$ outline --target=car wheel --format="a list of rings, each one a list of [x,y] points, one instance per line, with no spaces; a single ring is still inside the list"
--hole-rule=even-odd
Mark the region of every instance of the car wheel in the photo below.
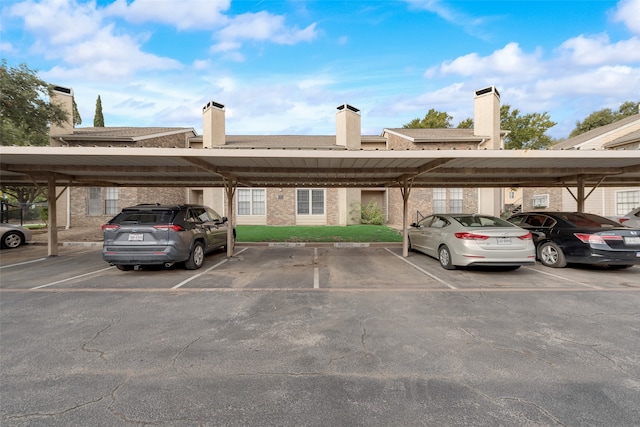
[[[439,248],[438,253],[438,258],[442,267],[447,270],[454,270],[456,267],[452,264],[451,255],[450,251],[449,251],[448,247],[443,245]]]
[[[134,266],[132,265],[118,265],[120,264],[115,265],[117,269],[118,269],[122,271],[130,271],[134,269]]]
[[[23,243],[24,239],[21,233],[14,231],[9,231],[3,236],[2,241],[2,247],[11,249],[19,247]]]
[[[204,259],[204,245],[200,242],[196,242],[190,255],[188,260],[185,263],[185,268],[189,270],[193,270],[198,269],[203,265]]]
[[[539,246],[538,253],[538,257],[543,265],[554,268],[564,268],[567,264],[564,254],[561,249],[558,245],[552,242],[545,242]]]

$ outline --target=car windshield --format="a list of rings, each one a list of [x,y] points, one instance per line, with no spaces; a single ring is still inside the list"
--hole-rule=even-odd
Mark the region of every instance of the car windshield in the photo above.
[[[514,225],[497,217],[476,215],[469,215],[465,216],[455,216],[452,218],[461,224],[466,227],[514,227]]]
[[[609,228],[620,227],[620,224],[616,222],[600,216],[591,214],[583,213],[567,213],[565,214],[559,214],[562,218],[571,223],[577,227],[598,228]]]

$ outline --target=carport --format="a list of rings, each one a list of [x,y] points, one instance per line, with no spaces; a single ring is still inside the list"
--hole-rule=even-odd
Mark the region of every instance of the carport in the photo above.
[[[124,187],[224,187],[227,195],[227,212],[232,227],[235,192],[237,187],[292,187],[399,188],[403,197],[403,231],[408,227],[407,204],[412,188],[429,187],[575,187],[578,210],[582,212],[585,199],[598,187],[640,186],[640,151],[613,150],[609,151],[463,150],[407,150],[403,151],[283,149],[234,149],[71,147],[0,147],[0,179],[3,185],[28,185],[47,186],[49,195],[55,195],[57,187],[87,186]],[[49,226],[49,256],[57,256],[57,229]],[[49,223],[56,223],[56,205],[54,197],[49,197]],[[233,256],[232,236],[228,234],[228,256]],[[408,256],[408,244],[405,236],[402,255]]]

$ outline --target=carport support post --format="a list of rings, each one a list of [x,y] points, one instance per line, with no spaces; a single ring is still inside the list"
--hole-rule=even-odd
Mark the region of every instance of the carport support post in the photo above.
[[[234,202],[235,194],[237,186],[237,180],[233,179],[229,180],[225,179],[225,188],[227,199],[227,216],[228,220],[227,229],[227,257],[232,257],[234,254],[234,241],[233,230],[235,229],[234,212]]]
[[[579,176],[578,178],[577,185],[577,211],[580,212],[584,212],[585,194],[585,181],[583,176]]]
[[[47,198],[48,204],[48,256],[58,256],[58,247],[57,224],[57,215],[56,206],[57,202],[56,193],[56,181],[54,176],[50,176],[48,180]]]
[[[409,185],[409,181],[405,176],[403,183],[403,187],[401,188],[401,192],[403,199],[403,225],[402,229],[403,237],[403,257],[408,257],[408,232],[407,228],[408,216],[408,201],[410,193],[411,188]]]

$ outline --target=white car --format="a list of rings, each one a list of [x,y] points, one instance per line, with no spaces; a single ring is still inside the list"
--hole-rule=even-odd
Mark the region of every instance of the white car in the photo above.
[[[27,228],[13,224],[1,223],[0,226],[0,231],[1,237],[0,244],[3,249],[13,249],[29,242],[32,240],[32,232]]]
[[[410,249],[422,252],[439,260],[442,267],[446,269],[453,269],[457,267],[476,266],[489,266],[500,267],[507,270],[514,270],[523,265],[535,265],[535,249],[532,237],[532,233],[499,218],[487,215],[471,214],[434,214],[423,219],[419,222],[412,224],[408,232],[409,245]]]
[[[640,228],[640,207],[638,207],[633,210],[625,215],[616,219],[616,220],[625,226],[633,228]]]

